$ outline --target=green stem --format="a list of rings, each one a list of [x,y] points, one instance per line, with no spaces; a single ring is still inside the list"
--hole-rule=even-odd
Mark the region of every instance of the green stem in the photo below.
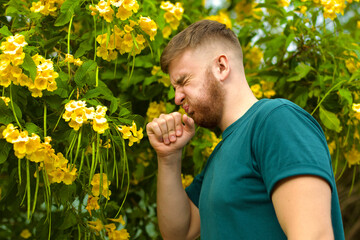
[[[31,196],[30,179],[30,175],[29,164],[29,160],[26,161],[27,169],[26,168],[27,176],[27,191],[26,189],[27,193],[27,218],[30,219],[30,214],[31,206],[30,208],[31,200]]]
[[[328,91],[321,100],[311,114],[312,115],[314,114],[316,110],[317,110],[328,95],[336,88],[348,80],[344,80],[342,81],[341,81],[335,85],[329,90]]]
[[[18,172],[19,180],[19,184],[20,186],[22,181],[21,172],[21,160],[22,159],[18,158]]]
[[[95,87],[98,87],[99,79],[98,74],[99,76],[99,68],[97,65],[96,70],[96,83]]]
[[[10,99],[12,111],[15,119],[20,129],[22,129],[22,127],[16,115],[16,114],[13,103],[12,90],[12,83],[10,86]]]
[[[34,213],[36,205],[38,192],[39,186],[39,177],[40,179],[38,167],[36,165],[36,185],[34,199],[33,203],[32,214]]]
[[[356,172],[356,166],[357,168],[356,164],[354,167],[353,174],[352,183],[349,191],[349,195],[347,196],[350,196],[353,190],[354,184],[355,184]]]
[[[72,15],[70,21],[68,31],[67,46],[67,52],[69,56],[70,54],[70,44],[71,28],[74,15]],[[71,79],[71,72],[70,63],[68,60],[68,68],[69,82]]]
[[[73,166],[76,162],[79,152],[81,143],[82,133],[82,127],[79,131],[79,133],[77,147],[74,160],[71,166],[70,171],[72,170]]]
[[[78,177],[80,177],[81,172],[83,165],[85,153],[83,149],[81,156],[81,160],[79,169],[78,173]]]
[[[47,109],[46,102],[44,102],[44,140],[47,135]]]
[[[124,198],[120,207],[115,217],[116,219],[120,213],[123,206],[127,197],[129,191],[130,185],[130,180],[129,167],[127,159],[127,157],[125,149],[125,143],[123,139],[122,138],[123,143],[124,165],[126,165],[127,174],[127,178],[128,182],[127,183],[127,187]]]

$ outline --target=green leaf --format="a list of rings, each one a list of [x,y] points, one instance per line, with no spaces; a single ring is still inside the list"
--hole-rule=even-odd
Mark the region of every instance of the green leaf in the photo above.
[[[0,100],[0,123],[6,125],[14,121],[15,120],[11,111],[8,106],[6,106],[4,101]]]
[[[67,211],[66,213],[66,217],[65,217],[63,222],[59,227],[58,225],[58,229],[63,230],[67,229],[75,225],[76,223],[77,225],[77,221],[76,217],[72,211]]]
[[[336,115],[336,114],[326,110],[321,105],[320,110],[320,119],[327,129],[333,130],[339,133],[342,129],[342,128],[340,125],[340,121]]]
[[[11,144],[7,142],[5,141],[7,140],[1,139],[0,142],[1,147],[0,150],[0,164],[4,163],[7,160],[8,156],[9,153],[12,147],[12,144]]]
[[[339,89],[339,93],[342,99],[347,101],[349,105],[352,105],[353,101],[352,95],[350,91],[346,89]]]
[[[37,67],[35,63],[32,58],[31,58],[29,54],[25,54],[25,57],[22,65],[21,66],[27,71],[28,71],[32,80],[35,80],[37,72]]]
[[[42,134],[43,136],[43,132],[42,129],[35,124],[31,122],[28,122],[26,123],[24,128],[28,131],[29,135],[33,134],[31,133],[36,133],[36,134],[41,136]]]
[[[86,40],[81,43],[80,43],[79,47],[75,53],[74,56],[74,58],[78,58],[82,56],[87,52],[93,49],[93,45],[90,40]]]
[[[91,60],[89,60],[82,64],[80,68],[76,71],[74,78],[75,81],[78,86],[81,87],[85,84],[86,80],[85,75],[96,69],[97,64],[95,61]]]
[[[13,35],[9,30],[7,26],[3,26],[0,30],[0,34],[4,35],[6,37],[12,36]]]
[[[287,81],[291,82],[292,81],[298,81],[305,77],[313,68],[310,66],[303,63],[301,63],[295,68],[295,72],[298,74],[287,79]]]
[[[57,26],[62,26],[68,23],[73,15],[75,11],[75,9],[79,4],[80,1],[78,0],[66,0],[62,5],[60,10],[61,14],[59,16],[56,20],[54,25]]]

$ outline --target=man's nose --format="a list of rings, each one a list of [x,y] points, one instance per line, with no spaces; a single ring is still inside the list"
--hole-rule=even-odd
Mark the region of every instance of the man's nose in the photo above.
[[[182,105],[185,99],[185,95],[181,89],[180,88],[176,88],[178,89],[175,89],[175,104],[178,105]]]

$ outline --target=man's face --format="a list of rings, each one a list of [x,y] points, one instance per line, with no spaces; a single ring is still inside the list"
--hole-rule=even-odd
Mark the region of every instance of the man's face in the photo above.
[[[211,70],[209,59],[205,63],[201,56],[195,56],[190,52],[187,51],[179,57],[173,60],[169,68],[170,77],[175,90],[175,103],[182,106],[189,116],[192,117],[197,124],[203,127],[210,128],[214,128],[219,125],[223,114],[224,96],[224,88],[216,78]]]

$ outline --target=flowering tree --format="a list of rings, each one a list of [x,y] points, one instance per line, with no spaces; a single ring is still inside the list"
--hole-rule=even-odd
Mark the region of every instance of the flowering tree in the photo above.
[[[211,9],[205,1],[189,1],[177,2],[149,0],[109,0],[91,1],[69,0],[16,0],[0,1],[0,84],[1,88],[0,114],[0,239],[32,238],[41,239],[159,239],[156,214],[156,168],[155,154],[143,134],[144,125],[160,114],[184,110],[174,105],[174,90],[170,85],[169,76],[160,70],[159,61],[163,49],[171,37],[195,21],[206,18],[224,23],[237,34],[243,47],[246,76],[257,98],[283,97],[291,100],[310,112],[322,125],[328,141],[342,204],[347,239],[354,239],[360,232],[360,227],[354,224],[360,211],[356,206],[360,186],[356,178],[360,161],[360,86],[359,82],[360,74],[360,1],[326,0],[294,0],[224,1],[220,7]],[[183,187],[189,186],[194,175],[200,172],[207,158],[221,138],[219,132],[198,128],[195,136],[185,150],[183,162]]]

